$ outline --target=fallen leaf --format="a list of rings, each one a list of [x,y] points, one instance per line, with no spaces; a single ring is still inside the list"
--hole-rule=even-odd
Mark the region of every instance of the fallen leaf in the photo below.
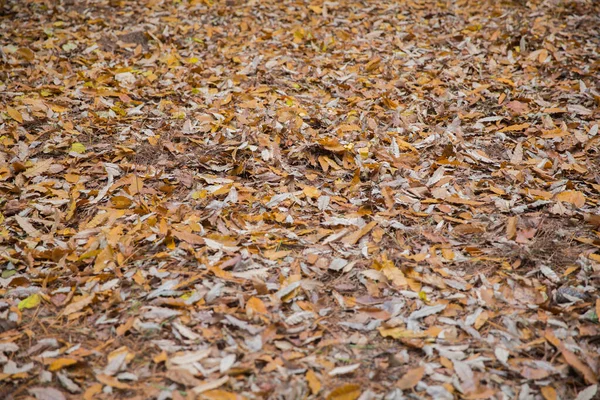
[[[306,374],[306,378],[307,380],[312,393],[314,395],[318,394],[321,389],[321,383],[317,377],[313,370],[309,369]]]
[[[361,394],[360,386],[356,384],[345,384],[335,388],[335,389],[330,392],[326,399],[329,400],[356,400]]]
[[[92,303],[96,295],[82,295],[66,307],[63,312],[63,315],[67,316],[76,312],[80,311]]]
[[[423,377],[425,372],[425,367],[417,367],[409,370],[400,380],[396,382],[395,386],[403,390],[411,389],[419,383]]]
[[[42,299],[40,294],[36,293],[35,293],[22,300],[18,303],[18,308],[19,310],[35,308],[36,307],[40,304],[41,300]]]
[[[570,190],[561,192],[554,196],[554,200],[571,203],[572,204],[579,208],[584,206],[586,201],[586,197],[583,193],[579,191]]]

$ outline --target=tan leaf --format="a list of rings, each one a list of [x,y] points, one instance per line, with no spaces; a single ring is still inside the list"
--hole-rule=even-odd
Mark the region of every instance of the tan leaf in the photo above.
[[[7,107],[6,110],[9,116],[14,120],[20,123],[23,123],[23,118],[20,112],[14,108],[10,107]]]
[[[67,316],[76,312],[80,311],[87,306],[93,302],[95,295],[82,295],[75,301],[69,304],[63,311],[63,315]]]
[[[418,367],[408,371],[396,384],[396,388],[397,387],[403,390],[410,389],[416,386],[424,376],[425,368],[423,367]]]
[[[172,232],[172,236],[180,240],[190,244],[202,245],[205,244],[205,240],[200,236],[189,232],[179,231],[173,229]]]
[[[97,376],[96,374],[96,379],[101,383],[105,385],[119,389],[123,389],[127,390],[132,388],[131,386],[125,383],[119,381],[117,378],[110,376],[102,374],[98,374]]]
[[[45,159],[38,162],[31,167],[26,170],[23,174],[25,177],[29,178],[40,175],[48,170],[53,163],[54,161],[53,159],[49,158],[50,159]]]
[[[19,215],[15,215],[15,220],[28,236],[35,238],[41,236],[41,232],[40,232],[30,223],[28,218],[23,217]]]
[[[580,360],[574,353],[567,349],[563,343],[551,332],[553,331],[547,331],[545,336],[546,340],[556,347],[560,350],[567,363],[576,371],[584,377],[585,381],[589,384],[594,384],[598,383],[598,379],[596,375],[592,369],[587,365]]]
[[[513,216],[509,217],[507,222],[506,233],[507,239],[512,240],[516,237],[517,229],[517,218],[516,216]]]

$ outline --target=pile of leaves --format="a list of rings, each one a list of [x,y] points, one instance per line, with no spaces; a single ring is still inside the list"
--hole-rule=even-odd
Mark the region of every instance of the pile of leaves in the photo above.
[[[350,400],[430,398],[437,399],[591,399],[598,395],[600,330],[600,84],[600,3],[591,0],[467,1],[149,0],[7,0],[0,13],[0,397],[50,399],[306,399]]]

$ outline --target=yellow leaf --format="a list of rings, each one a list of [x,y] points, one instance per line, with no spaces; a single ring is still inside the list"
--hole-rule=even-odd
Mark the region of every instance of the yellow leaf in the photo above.
[[[327,396],[326,400],[356,400],[360,396],[361,392],[359,384],[344,384],[336,388]]]
[[[11,118],[20,123],[23,123],[23,119],[21,113],[17,110],[11,107],[7,107],[6,111]]]
[[[35,293],[22,300],[18,303],[18,309],[20,310],[33,308],[39,305],[41,301],[41,297],[39,293]]]
[[[557,194],[554,198],[555,200],[563,202],[567,202],[572,204],[579,208],[585,204],[586,198],[584,194],[580,191],[568,190]]]
[[[73,152],[77,153],[82,154],[86,152],[86,148],[82,143],[76,142],[71,145],[70,151]]]
[[[321,388],[321,384],[319,380],[313,370],[309,369],[306,374],[306,378],[307,380],[312,393],[315,395],[319,392]]]
[[[219,389],[215,389],[201,393],[199,399],[206,400],[233,400],[244,399],[246,398],[234,393]]]
[[[71,358],[59,358],[52,361],[48,368],[49,371],[56,371],[68,366],[75,364],[79,361],[76,360]]]
[[[378,328],[380,334],[385,337],[391,337],[395,339],[410,338],[421,338],[428,336],[422,332],[417,332],[400,328]]]

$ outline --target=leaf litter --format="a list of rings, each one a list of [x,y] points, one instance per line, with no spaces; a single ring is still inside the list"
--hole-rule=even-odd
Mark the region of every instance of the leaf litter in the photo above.
[[[322,2],[207,0],[157,1],[10,1],[0,2],[0,222],[0,397],[49,399],[84,398],[228,399],[297,398],[360,399],[446,398],[593,399],[597,394],[599,370],[600,187],[599,38],[600,6],[597,2],[488,1]]]

